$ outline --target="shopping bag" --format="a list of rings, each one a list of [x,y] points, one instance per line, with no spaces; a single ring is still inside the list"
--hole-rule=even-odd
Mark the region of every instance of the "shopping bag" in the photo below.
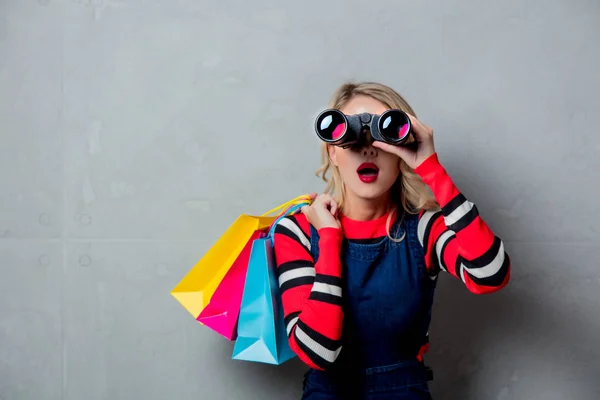
[[[290,347],[284,321],[284,315],[276,272],[276,268],[273,247],[273,231],[278,221],[282,218],[299,210],[304,204],[294,205],[289,209],[273,223],[268,235],[253,241],[248,266],[238,321],[237,336],[234,346],[232,358],[236,360],[242,360],[279,365],[296,356]]]
[[[237,335],[237,324],[246,276],[252,245],[254,240],[266,236],[264,231],[256,230],[228,271],[212,296],[208,304],[201,312],[197,319],[197,321],[210,328],[224,337],[229,340],[235,340]]]
[[[301,202],[305,202],[311,200],[307,194],[293,199],[259,216],[241,214],[219,239],[172,290],[171,294],[196,320],[207,305],[217,288],[244,248],[251,240],[257,231],[267,231],[280,216],[290,207]]]
[[[197,321],[215,331],[228,340],[235,340],[237,336],[237,324],[250,254],[253,240],[260,238],[265,236],[266,232],[262,230],[256,230],[250,239],[222,280],[210,299],[209,303],[202,310],[200,314],[197,318]],[[277,212],[276,218],[286,213],[287,209],[282,212],[278,210],[286,206],[291,207],[300,202],[305,203],[310,202],[310,197],[304,196],[300,196],[264,214],[265,215],[272,214]]]

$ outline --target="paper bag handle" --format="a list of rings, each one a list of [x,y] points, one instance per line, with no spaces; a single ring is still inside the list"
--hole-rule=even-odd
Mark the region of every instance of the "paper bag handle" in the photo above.
[[[299,205],[297,204],[305,205],[310,204],[312,200],[309,195],[301,195],[274,208],[261,215],[264,216],[268,216],[274,213],[280,212],[274,216],[278,217],[286,213],[286,209],[292,206]]]
[[[302,202],[304,203],[300,203],[293,205],[280,215],[277,218],[272,224],[267,235],[267,236],[271,241],[272,245],[274,245],[273,240],[273,235],[277,225],[280,221],[282,219],[289,215],[291,215],[299,211],[303,206],[311,204],[310,203],[310,199],[307,201]]]

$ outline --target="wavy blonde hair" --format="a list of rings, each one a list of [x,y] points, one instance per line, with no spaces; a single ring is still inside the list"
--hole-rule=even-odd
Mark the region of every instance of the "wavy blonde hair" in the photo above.
[[[404,161],[400,159],[400,174],[391,189],[391,200],[394,207],[388,218],[386,229],[389,237],[394,240],[390,235],[389,228],[393,214],[398,211],[399,205],[407,213],[416,214],[423,210],[436,210],[440,208],[429,188],[415,172]],[[416,117],[416,113],[404,98],[392,88],[376,82],[365,82],[357,83],[347,82],[340,86],[334,93],[328,107],[339,110],[344,107],[346,103],[356,96],[361,95],[368,96],[377,100],[389,108],[399,109]],[[331,194],[338,204],[339,209],[343,210],[345,195],[345,186],[338,169],[331,161],[329,155],[329,145],[322,142],[322,164],[316,173],[326,184],[325,192]],[[404,239],[404,234],[399,240]]]

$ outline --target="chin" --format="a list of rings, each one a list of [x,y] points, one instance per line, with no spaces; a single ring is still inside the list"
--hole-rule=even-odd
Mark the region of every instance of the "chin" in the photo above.
[[[380,199],[385,196],[389,193],[390,188],[387,188],[387,184],[385,187],[378,185],[369,184],[368,188],[363,186],[365,185],[361,183],[362,187],[354,188],[357,190],[353,190],[355,195],[363,199],[370,200],[376,200]]]
[[[346,184],[346,189],[352,192],[356,196],[362,199],[369,200],[379,200],[384,196],[388,195],[395,182],[395,177],[384,174],[380,174],[375,181],[369,183],[365,183],[355,176],[350,176],[342,177]]]

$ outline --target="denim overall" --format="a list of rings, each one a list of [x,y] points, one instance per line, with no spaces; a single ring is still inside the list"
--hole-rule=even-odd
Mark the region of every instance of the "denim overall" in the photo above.
[[[432,371],[417,359],[418,351],[428,340],[428,332],[436,280],[426,274],[424,252],[417,235],[418,216],[406,213],[403,218],[398,218],[390,230],[391,237],[398,238],[407,233],[399,244],[388,237],[375,244],[350,243],[344,239],[341,251],[344,319],[342,335],[342,351],[331,369],[325,371],[309,370],[304,378],[303,400],[339,400],[343,399],[388,400],[412,400],[431,399],[428,384],[433,378]],[[319,253],[317,232],[311,225],[311,251],[316,263]]]

